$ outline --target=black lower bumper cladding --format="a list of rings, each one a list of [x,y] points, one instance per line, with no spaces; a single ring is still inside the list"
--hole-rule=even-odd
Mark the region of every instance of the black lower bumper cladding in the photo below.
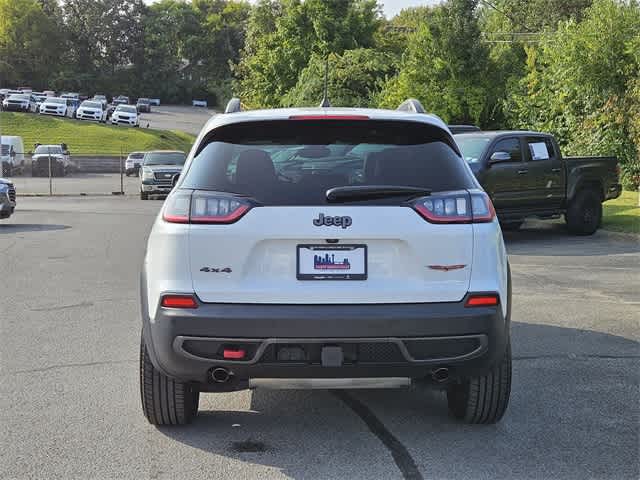
[[[509,321],[503,317],[501,306],[466,308],[465,301],[444,303],[329,305],[200,304],[196,309],[175,309],[159,307],[152,323],[149,318],[146,300],[146,279],[144,271],[141,280],[143,325],[144,339],[154,366],[168,376],[201,384],[211,384],[211,372],[218,367],[229,371],[237,389],[246,388],[250,378],[330,378],[395,377],[426,378],[437,368],[446,367],[453,379],[485,373],[502,358],[508,341]],[[241,358],[225,358],[225,350],[242,353]],[[332,362],[326,362],[326,352],[332,352]]]

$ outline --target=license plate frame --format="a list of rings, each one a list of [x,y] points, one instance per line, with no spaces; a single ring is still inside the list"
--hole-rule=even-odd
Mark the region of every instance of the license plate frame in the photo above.
[[[310,280],[321,281],[333,281],[337,280],[360,281],[367,280],[368,276],[368,248],[366,244],[336,244],[332,245],[310,244],[298,244],[296,247],[296,279],[306,281]],[[363,266],[362,270],[355,273],[343,272],[322,272],[321,270],[313,273],[301,273],[301,249],[305,249],[324,253],[329,252],[354,252],[358,250],[362,250]]]

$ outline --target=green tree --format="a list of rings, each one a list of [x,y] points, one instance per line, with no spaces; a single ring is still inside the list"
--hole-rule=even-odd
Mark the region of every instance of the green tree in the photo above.
[[[254,107],[284,105],[287,93],[297,84],[300,73],[308,65],[313,52],[324,56],[330,53],[342,54],[345,49],[366,48],[374,45],[374,34],[378,27],[378,10],[374,0],[333,0],[329,1],[317,0],[283,0],[279,7],[281,14],[275,18],[275,29],[271,32],[267,21],[263,36],[252,39],[249,47],[244,50],[240,61],[235,67],[234,71],[238,80],[236,87],[245,103]],[[260,25],[256,15],[260,14],[262,19],[268,19],[268,10],[276,8],[276,2],[262,2],[260,10],[252,12],[248,25]]]
[[[491,69],[486,45],[480,42],[480,31],[477,13],[477,0],[450,0],[442,5],[433,8],[431,14],[427,15],[427,22],[408,38],[408,46],[401,63],[399,75],[389,80],[379,97],[380,105],[389,108],[394,108],[407,98],[414,97],[420,100],[426,109],[442,117],[445,121],[456,122],[487,124],[492,110],[491,97],[486,93],[490,90],[488,83]]]
[[[556,134],[566,151],[572,154],[616,154],[625,166],[637,161],[638,141],[634,112],[638,112],[638,98],[635,93],[640,71],[639,45],[640,7],[636,1],[595,0],[580,23],[573,20],[561,23],[557,31],[546,34],[539,45],[527,48],[527,74],[520,82],[519,89],[510,96],[511,121],[515,126],[545,130]]]
[[[395,69],[393,57],[389,54],[372,49],[363,49],[345,50],[342,55],[333,54],[329,55],[328,97],[332,106],[367,107],[372,107],[385,79],[393,73]],[[302,71],[295,87],[288,93],[283,101],[283,105],[298,106],[317,106],[323,97],[325,60],[323,56],[316,54],[311,58],[308,66]]]
[[[36,0],[0,0],[0,79],[11,84],[26,84],[38,88],[45,88],[52,77],[56,75],[59,67],[58,55],[60,51],[64,51],[64,39],[57,27],[57,22],[50,20],[45,12],[41,3]]]

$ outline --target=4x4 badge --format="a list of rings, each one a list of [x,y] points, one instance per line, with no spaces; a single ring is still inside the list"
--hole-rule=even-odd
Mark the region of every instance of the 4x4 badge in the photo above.
[[[345,229],[352,225],[352,218],[349,216],[326,216],[322,213],[320,213],[318,218],[313,220],[313,224],[316,226],[336,226],[341,227]]]

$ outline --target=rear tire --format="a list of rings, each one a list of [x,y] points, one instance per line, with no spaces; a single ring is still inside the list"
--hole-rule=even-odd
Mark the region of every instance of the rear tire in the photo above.
[[[144,192],[141,191],[140,194],[140,199],[143,200],[148,200],[148,194]]]
[[[601,223],[602,219],[602,205],[600,195],[595,191],[591,189],[579,191],[572,200],[565,215],[565,219],[570,232],[576,235],[592,235],[597,230]]]
[[[510,396],[512,369],[512,361],[510,345],[508,345],[503,360],[486,375],[467,379],[448,387],[447,396],[449,410],[454,417],[470,424],[493,424],[498,422],[504,414],[507,408]]]
[[[191,385],[173,379],[164,375],[155,368],[151,361],[146,348],[144,338],[141,338],[140,353],[140,378],[141,398],[143,411],[149,422],[154,425],[182,425],[189,424],[197,414],[199,399],[199,392]]]

